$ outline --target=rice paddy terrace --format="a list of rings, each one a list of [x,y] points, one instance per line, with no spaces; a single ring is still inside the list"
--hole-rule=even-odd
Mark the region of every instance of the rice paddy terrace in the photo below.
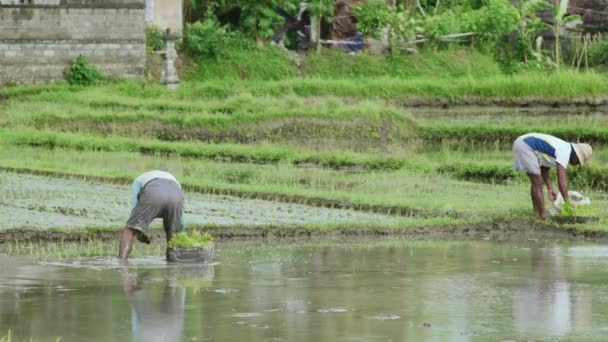
[[[481,80],[367,80],[247,82],[185,83],[173,94],[151,83],[119,82],[79,89],[63,85],[0,89],[0,209],[4,214],[0,229],[0,303],[0,340],[40,339],[45,340],[242,340],[344,339],[363,340],[527,340],[550,339],[598,340],[607,328],[606,248],[598,242],[571,241],[572,237],[606,239],[608,168],[604,79],[599,76],[554,75],[538,78],[527,76]],[[215,263],[194,266],[168,265],[162,257],[165,245],[161,230],[154,230],[152,245],[137,244],[128,265],[116,260],[117,236],[129,212],[129,185],[143,170],[164,169],[177,176],[186,192],[185,214],[187,226],[212,232],[217,239]],[[555,134],[566,139],[590,141],[594,147],[594,160],[587,168],[569,168],[570,187],[589,195],[602,220],[574,227],[535,222],[531,216],[528,180],[511,170],[511,142],[517,135],[534,130]],[[234,236],[266,238],[245,241]]]
[[[328,224],[332,222],[372,222],[377,225],[394,226],[433,222],[458,222],[529,216],[527,180],[511,169],[511,142],[517,135],[531,131],[547,132],[570,140],[588,141],[594,145],[594,161],[588,168],[570,169],[571,187],[589,194],[603,216],[606,198],[602,191],[608,186],[605,145],[608,140],[600,76],[589,76],[586,83],[560,74],[536,80],[525,79],[440,82],[425,81],[371,80],[367,82],[305,80],[265,82],[232,82],[185,83],[179,91],[170,94],[157,85],[133,82],[110,83],[90,88],[73,88],[63,85],[3,90],[4,101],[0,102],[0,167],[2,171],[2,205],[15,215],[0,228],[33,227],[119,226],[127,212],[125,185],[146,169],[168,169],[182,181],[196,208],[189,213],[195,224]],[[486,106],[494,100],[534,103],[533,97],[551,99],[533,106]],[[27,180],[34,183],[53,183],[54,178],[59,187],[31,193]],[[83,199],[89,195],[76,189],[90,185],[102,205]],[[204,202],[224,203],[225,208],[214,212]],[[527,83],[551,82],[556,86],[531,88]],[[411,97],[430,104],[434,98],[440,106],[420,106]],[[604,220],[586,228],[601,231]],[[96,210],[88,205],[105,209],[102,215],[92,214]],[[473,97],[480,99],[481,106],[469,104]],[[44,222],[52,214],[55,222]],[[28,223],[15,217],[28,217]]]

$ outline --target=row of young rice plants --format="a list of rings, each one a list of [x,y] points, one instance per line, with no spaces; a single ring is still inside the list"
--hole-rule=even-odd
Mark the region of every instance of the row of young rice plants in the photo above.
[[[522,209],[526,192],[520,189],[526,185],[518,182],[511,184],[487,184],[458,181],[434,172],[432,164],[426,164],[422,158],[416,161],[416,168],[395,171],[369,172],[346,172],[320,168],[304,168],[282,163],[271,165],[242,164],[214,162],[197,159],[150,155],[145,156],[128,152],[106,152],[64,149],[60,148],[53,150],[10,145],[2,145],[2,166],[7,167],[114,178],[121,177],[126,183],[138,175],[142,169],[167,169],[178,177],[187,188],[199,191],[212,189],[245,196],[268,195],[260,198],[275,198],[317,205],[331,205],[363,209],[410,212],[423,210],[430,213],[469,212],[505,212]],[[496,206],[497,193],[502,193],[502,201],[509,206]],[[19,158],[10,157],[17,151]]]
[[[154,137],[168,141],[193,140],[221,142],[234,141],[259,141],[270,140],[291,141],[299,138],[318,139],[358,140],[362,144],[381,140],[401,140],[410,135],[414,125],[409,116],[397,109],[374,103],[361,103],[356,106],[347,106],[341,103],[313,105],[295,105],[277,102],[275,106],[268,106],[268,109],[249,109],[230,113],[220,112],[167,112],[89,107],[71,103],[33,101],[35,102],[14,102],[7,106],[5,114],[0,119],[0,127],[31,127],[64,131],[89,132],[99,134],[114,134],[132,137]]]
[[[533,132],[544,133],[553,135],[569,141],[582,141],[594,144],[604,144],[608,143],[608,126],[603,127],[599,126],[573,126],[566,123],[564,126],[542,126],[544,125],[532,126],[523,124],[510,126],[494,126],[482,124],[473,125],[457,124],[439,124],[418,126],[418,133],[421,138],[430,142],[439,143],[445,140],[453,140],[461,143],[474,142],[493,145],[497,142],[504,144],[511,144],[519,136],[526,133]]]
[[[116,152],[120,151],[172,155],[230,162],[266,164],[289,163],[295,165],[308,164],[336,169],[353,168],[384,171],[421,168],[419,159],[412,158],[410,151],[397,151],[394,157],[386,157],[342,151],[324,152],[303,152],[285,147],[224,144],[215,144],[209,145],[190,142],[168,142],[117,137],[100,137],[92,135],[28,130],[20,131],[0,129],[0,141],[14,145],[34,146],[48,148],[68,148],[78,150],[90,150]],[[438,154],[433,158],[432,153],[430,159],[444,159],[442,164],[427,167],[460,179],[494,182],[498,182],[521,178],[521,176],[510,168],[510,155],[508,150],[501,152],[496,156],[480,153],[471,156],[472,146],[467,146],[465,138],[460,138],[459,143],[466,146],[460,151],[456,148],[451,148],[449,153]],[[604,188],[606,181],[603,176],[604,169],[598,161],[593,167],[574,169],[576,182],[598,188]],[[468,162],[465,160],[485,160],[489,157],[497,161],[490,163]],[[605,154],[599,148],[595,160],[604,161]],[[497,140],[488,139],[490,144],[495,144]],[[446,155],[450,156],[447,160]]]
[[[207,104],[198,103],[200,107],[193,106],[185,114],[165,104],[159,103],[149,107],[143,106],[138,109],[117,107],[99,108],[89,106],[99,97],[96,93],[98,88],[76,93],[73,97],[85,99],[83,104],[68,96],[65,101],[56,99],[52,101],[39,94],[26,102],[18,101],[9,103],[0,121],[0,125],[7,127],[16,124],[63,129],[67,126],[81,130],[94,130],[106,123],[116,126],[140,123],[144,132],[146,125],[172,125],[166,131],[172,127],[187,128],[198,128],[209,131],[238,131],[237,136],[255,135],[260,132],[250,125],[288,118],[299,119],[345,120],[351,122],[358,119],[372,128],[366,132],[371,134],[383,120],[391,122],[391,139],[401,139],[413,136],[431,143],[452,140],[463,142],[474,141],[489,144],[499,141],[507,144],[520,134],[531,131],[545,132],[571,140],[584,140],[593,143],[605,143],[608,139],[608,130],[590,123],[603,123],[603,118],[599,116],[581,123],[579,119],[574,120],[525,119],[518,122],[492,118],[494,122],[483,122],[477,119],[451,120],[439,123],[421,119],[422,123],[417,123],[406,113],[381,101],[358,103],[352,106],[337,99],[305,100],[296,96],[278,97],[256,97],[249,94],[229,97],[225,102],[218,99]],[[176,105],[183,101],[154,99],[150,101],[173,101]],[[137,132],[137,128],[128,130],[129,136]],[[221,135],[218,139],[230,139],[231,135]],[[123,97],[124,104],[132,101],[127,97]],[[339,128],[332,132],[339,136]],[[352,133],[346,128],[345,134]]]
[[[265,115],[264,118],[275,116],[281,117],[287,114],[321,118],[351,117],[357,115],[365,115],[373,118],[386,112],[396,113],[400,111],[396,107],[388,105],[385,101],[369,99],[360,99],[356,100],[357,107],[338,97],[321,97],[309,98],[292,95],[270,96],[255,96],[248,93],[236,94],[226,98],[213,98],[194,101],[160,97],[148,98],[131,97],[122,93],[107,93],[102,91],[103,88],[94,88],[75,92],[64,93],[65,96],[59,96],[54,92],[48,92],[10,100],[7,110],[27,115],[27,110],[18,108],[9,104],[26,105],[33,102],[39,102],[39,109],[48,107],[47,111],[53,111],[52,104],[67,105],[84,110],[88,107],[102,109],[112,109],[118,112],[124,112],[137,110],[167,114],[174,112],[188,115],[201,114],[211,114],[222,115],[229,119],[236,121],[241,120],[252,121],[246,115],[250,114],[254,120],[256,116]]]
[[[395,158],[344,151],[340,152],[305,152],[290,148],[268,145],[210,144],[204,144],[196,142],[168,142],[150,139],[140,139],[112,136],[100,136],[83,133],[66,133],[50,131],[41,131],[28,129],[18,130],[3,128],[0,131],[0,142],[7,144],[48,148],[66,148],[84,151],[88,150],[114,152],[137,152],[145,154],[160,154],[231,162],[265,164],[290,163],[295,165],[302,164],[311,164],[331,168],[345,168],[359,166],[369,170],[395,170],[403,168],[407,164],[405,160]]]
[[[57,242],[38,242],[15,240],[7,241],[0,245],[0,250],[4,253],[10,256],[28,256],[40,260],[76,260],[89,257],[112,256],[116,256],[118,249],[118,241],[114,240],[109,241],[105,241],[89,238],[83,238],[78,241],[67,241],[61,240]],[[161,255],[164,253],[165,244],[156,243],[154,244],[138,244],[133,250],[132,256]]]

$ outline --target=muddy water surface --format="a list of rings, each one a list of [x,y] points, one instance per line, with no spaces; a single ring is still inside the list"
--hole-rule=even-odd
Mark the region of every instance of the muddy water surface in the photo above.
[[[314,241],[296,244],[266,244],[262,242],[218,243],[215,265],[169,266],[158,256],[134,258],[128,267],[121,267],[114,258],[36,261],[25,257],[0,255],[0,331],[12,330],[17,337],[49,341],[61,337],[61,341],[407,341],[589,340],[602,340],[608,333],[608,246],[595,244],[577,244],[556,242],[507,244],[484,242],[439,242],[392,240],[357,240],[348,242]]]

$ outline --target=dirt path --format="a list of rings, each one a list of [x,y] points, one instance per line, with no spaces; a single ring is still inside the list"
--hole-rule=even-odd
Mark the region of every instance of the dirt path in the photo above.
[[[218,240],[267,239],[305,239],[319,237],[337,238],[344,237],[369,237],[390,236],[429,240],[476,240],[499,241],[530,241],[551,239],[608,240],[608,232],[590,231],[577,230],[552,224],[545,224],[529,219],[514,219],[512,220],[498,220],[484,223],[413,227],[403,229],[354,227],[331,230],[313,229],[308,229],[296,227],[283,228],[245,227],[224,227],[204,228],[200,229],[209,232]],[[114,229],[92,229],[67,231],[55,230],[12,229],[0,231],[0,241],[55,242],[59,241],[74,242],[92,239],[104,241],[117,240],[119,236],[119,231]],[[161,242],[165,239],[163,230],[150,230],[149,235],[153,241]]]

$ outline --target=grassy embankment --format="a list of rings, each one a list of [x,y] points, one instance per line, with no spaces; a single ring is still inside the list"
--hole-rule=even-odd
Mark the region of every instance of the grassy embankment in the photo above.
[[[303,65],[304,77],[267,81],[257,80],[241,81],[232,79],[185,82],[178,91],[170,93],[156,85],[133,82],[111,83],[87,89],[72,88],[65,85],[1,89],[0,96],[5,98],[0,116],[0,166],[38,171],[95,176],[125,181],[150,168],[164,168],[176,173],[191,190],[232,194],[313,204],[432,217],[445,223],[460,215],[472,220],[526,215],[530,206],[525,178],[510,169],[510,141],[519,134],[532,130],[556,134],[572,140],[589,140],[600,146],[608,140],[608,131],[601,128],[603,116],[574,113],[542,116],[486,112],[476,115],[427,115],[424,109],[412,112],[400,105],[420,98],[456,103],[466,97],[488,99],[552,98],[566,103],[573,98],[586,97],[590,103],[608,93],[608,83],[602,75],[569,73],[536,74],[509,76],[499,75],[486,57],[473,55],[460,64],[449,63],[440,56],[414,68],[407,62],[351,63],[363,69],[350,74],[337,66],[349,65],[350,61],[338,63],[331,57],[332,68],[317,62]],[[608,183],[603,163],[608,157],[597,147],[596,160],[591,167],[575,171],[574,184],[589,193],[602,208],[605,197],[591,189],[603,190]],[[351,78],[328,79],[336,68]],[[388,66],[394,65],[400,78],[386,77]],[[199,70],[191,79],[207,75]],[[601,230],[601,223],[585,228]],[[433,76],[420,77],[421,71]],[[474,59],[481,59],[476,69]]]

